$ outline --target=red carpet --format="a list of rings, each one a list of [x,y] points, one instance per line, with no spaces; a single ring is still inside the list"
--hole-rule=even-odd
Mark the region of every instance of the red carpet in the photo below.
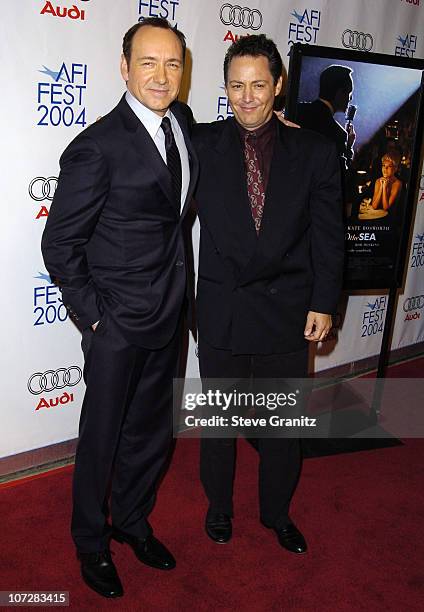
[[[384,610],[422,610],[424,605],[424,440],[407,440],[403,446],[306,460],[292,507],[292,516],[307,538],[310,550],[306,555],[297,557],[280,548],[274,535],[258,523],[256,453],[246,442],[240,441],[235,493],[234,537],[228,545],[215,545],[203,533],[203,520],[206,503],[198,481],[198,441],[180,440],[169,472],[162,485],[151,521],[156,533],[177,557],[177,569],[169,573],[148,568],[137,561],[128,547],[113,543],[114,558],[124,585],[125,596],[118,600],[108,601],[93,593],[82,583],[69,531],[72,468],[66,468],[38,477],[0,487],[1,534],[0,569],[0,590],[69,590],[72,610],[161,611],[236,610],[278,612],[287,610],[329,612]]]
[[[236,509],[233,540],[227,545],[216,545],[203,534],[204,497],[198,482],[197,440],[180,440],[169,472],[162,486],[152,520],[157,535],[167,544],[177,557],[177,569],[169,573],[157,571],[139,564],[128,547],[113,543],[112,547],[125,590],[124,598],[112,601],[102,600],[81,583],[69,531],[71,468],[0,490],[2,535],[0,590],[69,590],[72,610],[100,609],[157,611],[202,610],[303,611],[422,610],[424,598],[424,469],[423,464],[424,440],[409,440],[404,446],[305,461],[302,478],[293,503],[292,515],[307,537],[310,549],[306,555],[298,557],[280,549],[273,534],[258,523],[256,472],[257,453],[244,442],[240,443],[235,495]]]

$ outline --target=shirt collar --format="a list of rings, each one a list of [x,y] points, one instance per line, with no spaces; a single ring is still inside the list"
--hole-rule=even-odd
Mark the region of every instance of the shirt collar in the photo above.
[[[237,126],[241,137],[243,140],[247,134],[250,134],[257,138],[261,138],[263,136],[274,133],[276,122],[277,120],[274,113],[273,113],[271,118],[266,123],[255,130],[247,130],[236,121]]]
[[[138,118],[146,129],[153,140],[154,140],[161,126],[161,123],[163,118],[152,111],[135,98],[131,92],[127,89],[125,96],[127,102]],[[169,117],[172,122],[172,115],[169,109],[168,109],[164,116]]]

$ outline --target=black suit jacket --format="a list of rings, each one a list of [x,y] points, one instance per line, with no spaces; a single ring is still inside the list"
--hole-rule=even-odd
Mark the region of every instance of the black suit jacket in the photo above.
[[[195,126],[193,140],[200,162],[200,172],[196,195],[201,226],[197,304],[199,334],[215,348],[231,349],[235,353],[261,354],[282,353],[300,350],[306,345],[303,334],[308,310],[326,313],[335,312],[341,286],[344,247],[339,164],[334,145],[319,135],[306,130],[290,128],[273,119],[277,132],[260,233],[256,235],[247,193],[242,147],[235,119]]]
[[[320,100],[318,99],[312,102],[304,102],[299,104],[297,108],[297,115],[296,120],[301,127],[315,131],[325,136],[336,144],[337,150],[342,163],[342,168],[347,169],[353,156],[353,150],[347,146],[348,133],[334,118],[330,108]]]
[[[198,161],[190,143],[191,111],[184,105],[175,102],[171,108],[183,131],[190,158],[191,179],[186,202],[181,216],[174,203],[170,174],[149,134],[123,97],[115,109],[78,135],[63,153],[60,162],[61,170],[58,184],[42,240],[42,250],[46,266],[52,278],[61,288],[64,302],[74,320],[83,330],[106,315],[113,318],[129,342],[148,348],[156,349],[166,345],[174,334],[180,315],[186,287],[186,255],[183,234],[183,223],[197,178]]]

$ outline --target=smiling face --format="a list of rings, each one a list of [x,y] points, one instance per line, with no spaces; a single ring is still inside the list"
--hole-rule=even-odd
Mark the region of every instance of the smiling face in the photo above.
[[[280,76],[276,85],[270,71],[268,58],[264,56],[251,56],[234,56],[228,67],[228,80],[226,84],[226,92],[235,118],[239,124],[247,130],[254,130],[265,124],[272,116],[274,100],[281,90],[282,84],[282,77]]]
[[[183,71],[183,55],[182,46],[175,33],[167,29],[149,26],[143,26],[136,32],[132,41],[131,54],[129,65],[125,57],[121,57],[121,73],[131,94],[145,106],[157,114],[163,116],[172,102],[176,99],[180,88]]]

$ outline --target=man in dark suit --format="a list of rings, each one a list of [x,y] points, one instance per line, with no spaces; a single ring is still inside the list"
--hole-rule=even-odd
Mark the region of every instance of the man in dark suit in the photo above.
[[[83,578],[92,589],[107,597],[120,596],[123,590],[109,551],[110,537],[129,544],[142,562],[160,569],[171,569],[176,565],[173,556],[153,535],[147,518],[154,504],[156,487],[168,455],[172,438],[172,379],[176,375],[184,304],[186,300],[186,248],[183,236],[183,223],[197,178],[197,160],[189,141],[188,132],[192,120],[187,107],[176,102],[183,72],[185,42],[184,35],[162,18],[151,18],[133,26],[124,37],[121,71],[128,90],[115,109],[77,136],[62,155],[59,181],[42,241],[42,248],[46,266],[55,282],[61,287],[63,300],[72,318],[82,330],[86,385],[74,471],[72,533],[81,564]],[[112,532],[108,522],[108,487],[113,472],[111,495]]]
[[[235,117],[215,123],[195,126],[193,142],[199,158],[200,172],[196,193],[201,227],[197,303],[200,372],[202,379],[306,378],[308,369],[308,343],[323,340],[331,327],[331,315],[336,309],[341,284],[343,257],[343,230],[341,214],[340,170],[335,146],[321,136],[306,130],[288,128],[273,115],[273,104],[282,87],[282,61],[275,44],[263,35],[242,38],[229,48],[224,63],[225,87]],[[289,505],[299,474],[301,458],[299,440],[286,438],[258,439],[260,516],[264,525],[275,530],[281,545],[292,552],[301,553],[307,550],[305,539],[289,517]],[[219,543],[228,542],[232,533],[235,439],[204,437],[201,442],[201,478],[209,503],[205,527],[210,538]]]
[[[311,102],[301,102],[297,108],[297,121],[301,127],[313,130],[324,135],[335,143],[342,163],[342,169],[348,170],[354,153],[353,148],[356,136],[352,122],[348,131],[334,118],[334,114],[338,112],[346,113],[353,91],[352,71],[349,67],[338,65],[331,65],[324,69],[320,75],[319,98]]]

